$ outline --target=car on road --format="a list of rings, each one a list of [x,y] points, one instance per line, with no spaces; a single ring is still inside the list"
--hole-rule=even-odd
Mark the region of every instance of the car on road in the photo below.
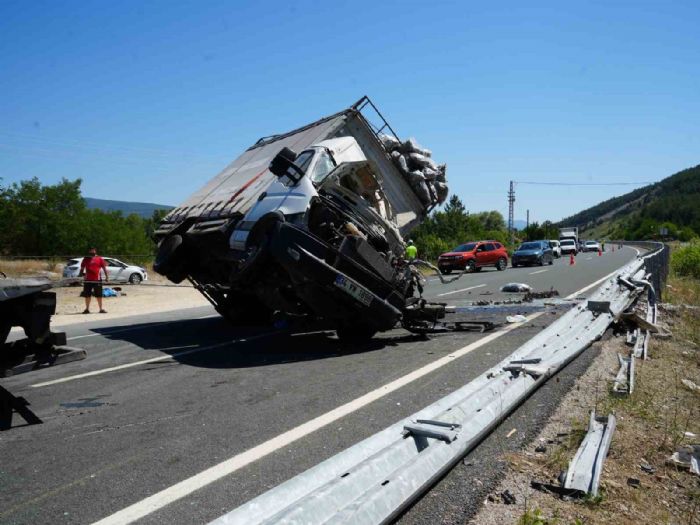
[[[595,240],[589,240],[584,242],[582,247],[582,251],[587,252],[595,252],[599,251],[601,247],[599,242]]]
[[[553,265],[554,254],[548,240],[539,240],[537,241],[531,241],[521,244],[512,256],[512,266],[516,267],[536,264],[542,266],[545,264]]]
[[[108,280],[112,282],[128,282],[132,284],[139,284],[148,279],[147,271],[142,267],[125,263],[117,259],[109,257],[103,257],[107,265]],[[63,278],[76,278],[79,276],[81,264],[84,258],[82,257],[77,257],[68,260],[65,264],[63,274]]]
[[[491,240],[481,241],[469,242],[458,246],[451,251],[441,254],[438,259],[438,267],[441,273],[448,274],[455,270],[459,271],[478,272],[484,267],[492,266],[501,271],[507,269],[508,259],[508,254],[504,246],[499,242]]]
[[[568,255],[573,253],[573,255],[577,255],[578,251],[578,245],[574,239],[564,239],[560,241],[560,249],[562,255]]]
[[[561,248],[559,240],[548,240],[549,244],[555,258],[559,258],[563,255],[562,254]]]

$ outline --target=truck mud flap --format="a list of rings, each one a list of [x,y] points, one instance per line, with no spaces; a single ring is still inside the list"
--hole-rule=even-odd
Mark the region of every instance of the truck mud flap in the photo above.
[[[378,330],[387,330],[393,328],[401,318],[400,310],[345,273],[335,268],[326,261],[327,256],[339,253],[305,232],[287,223],[282,223],[277,226],[270,248],[271,253],[290,275],[295,283],[296,292],[319,317],[334,319],[344,324],[358,322],[371,325]]]

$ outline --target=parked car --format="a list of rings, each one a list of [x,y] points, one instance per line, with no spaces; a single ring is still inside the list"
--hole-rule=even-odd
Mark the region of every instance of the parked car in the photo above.
[[[549,240],[549,244],[555,258],[560,258],[562,255],[561,247],[560,245],[560,241],[556,240]]]
[[[107,257],[103,257],[107,265],[108,280],[114,282],[128,282],[132,284],[138,284],[148,279],[147,271],[143,268],[135,265],[131,265],[114,258]],[[81,264],[84,258],[78,257],[67,261],[64,268],[63,273],[63,278],[75,278],[79,276]]]
[[[512,266],[517,267],[521,265],[528,265],[537,264],[541,266],[546,263],[552,265],[554,256],[548,240],[541,240],[537,241],[524,242],[512,255]]]
[[[600,250],[600,244],[598,241],[594,240],[589,240],[584,242],[583,246],[582,251],[586,252],[590,252],[592,251],[596,252]]]
[[[573,239],[564,239],[560,241],[560,249],[562,255],[568,255],[572,253],[577,256],[578,250],[577,242]]]
[[[506,249],[500,242],[494,241],[479,241],[462,244],[458,246],[451,251],[441,254],[438,259],[438,266],[442,274],[448,274],[455,270],[461,271],[466,270],[470,272],[479,271],[484,267],[492,266],[503,272],[507,267],[508,261],[508,255]]]

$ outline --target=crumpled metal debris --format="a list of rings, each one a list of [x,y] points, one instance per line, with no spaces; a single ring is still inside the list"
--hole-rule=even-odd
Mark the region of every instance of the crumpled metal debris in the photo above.
[[[508,283],[501,287],[501,292],[521,293],[524,292],[531,292],[532,288],[528,285],[523,283]]]
[[[700,444],[694,444],[692,445],[685,445],[678,448],[667,460],[667,464],[673,465],[683,469],[688,469],[693,474],[700,475]]]

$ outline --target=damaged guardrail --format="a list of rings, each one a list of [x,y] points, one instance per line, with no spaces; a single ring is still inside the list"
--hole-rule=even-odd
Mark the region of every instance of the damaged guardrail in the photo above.
[[[611,443],[616,424],[616,419],[614,415],[596,417],[595,411],[592,411],[586,436],[579,447],[567,470],[564,482],[564,489],[581,494],[589,494],[595,497],[598,493],[601,471]]]
[[[447,472],[538,387],[602,336],[612,321],[617,319],[645,289],[632,282],[644,276],[645,257],[628,263],[598,288],[588,305],[576,306],[518,349],[509,357],[468,384],[413,415],[366,439],[248,502],[213,522],[219,525],[246,523],[340,523],[369,524],[386,523],[394,518]]]

